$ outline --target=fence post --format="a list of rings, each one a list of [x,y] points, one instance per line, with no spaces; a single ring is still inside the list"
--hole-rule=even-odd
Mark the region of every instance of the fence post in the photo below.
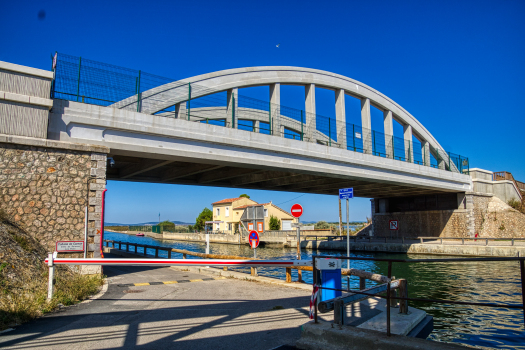
[[[402,298],[408,298],[407,283],[406,279],[399,279],[399,296]],[[409,301],[400,299],[399,306],[399,313],[406,314],[408,313],[408,302]]]
[[[486,246],[488,246],[488,237],[486,240]]]
[[[397,296],[397,292],[394,288],[393,290],[390,290],[390,307],[394,308],[398,306],[398,300],[394,298]]]
[[[187,101],[188,106],[187,111],[187,115],[188,121],[190,120],[190,116],[191,102],[191,83],[188,83],[188,103]]]
[[[137,244],[135,244],[135,254],[137,254]]]
[[[359,277],[359,289],[361,290],[366,289],[366,279],[363,277]]]
[[[78,103],[79,95],[80,80],[81,70],[81,57],[79,57],[79,64],[78,71],[77,88],[77,99],[76,99]]]
[[[511,245],[514,246],[514,238],[512,238],[511,241]]]
[[[331,147],[331,125],[330,118],[328,118],[328,122],[329,134],[329,147]]]
[[[158,258],[158,254],[159,250],[158,248],[155,248],[155,258]]]
[[[168,259],[171,259],[171,254],[172,252],[170,248],[168,251]]]
[[[443,238],[440,238],[440,244],[443,245]]]
[[[291,269],[292,268],[287,267],[286,270],[286,283],[290,283],[292,282]]]
[[[145,245],[143,246],[144,250],[143,255],[146,256],[147,254],[147,246]]]
[[[140,91],[140,87],[141,71],[139,70],[138,78],[137,83],[137,112],[140,112],[140,104],[141,100]]]
[[[303,127],[303,110],[301,110],[301,141],[303,141],[303,134],[304,136]]]
[[[271,108],[271,102],[269,102],[269,134],[272,135],[273,135],[272,126]]]
[[[53,253],[49,253],[48,256],[49,275],[48,282],[48,291],[47,300],[49,303],[52,299],[53,295],[53,286],[55,269],[53,261],[54,257]]]
[[[126,252],[130,251],[129,250],[129,243],[126,243]]]

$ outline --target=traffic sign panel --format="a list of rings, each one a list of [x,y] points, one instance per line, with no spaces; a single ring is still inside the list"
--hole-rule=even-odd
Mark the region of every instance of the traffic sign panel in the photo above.
[[[291,208],[291,212],[292,216],[296,217],[296,218],[300,217],[303,213],[303,207],[299,204],[294,204]]]
[[[339,189],[339,199],[349,199],[353,198],[353,188],[346,188],[342,189]]]
[[[397,230],[399,229],[398,222],[397,220],[390,220],[389,223],[390,230]]]
[[[250,247],[253,249],[258,247],[259,243],[260,242],[258,233],[255,231],[251,231],[249,235],[249,237]]]

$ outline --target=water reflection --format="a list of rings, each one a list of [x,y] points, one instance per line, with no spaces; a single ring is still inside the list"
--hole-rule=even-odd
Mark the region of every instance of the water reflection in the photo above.
[[[466,262],[464,263],[393,263],[392,274],[398,278],[407,278],[409,297],[432,299],[444,299],[456,301],[466,301],[521,304],[521,287],[519,275],[519,266],[517,262]],[[525,336],[522,311],[516,310],[420,302],[410,302],[411,306],[423,309],[434,317],[434,331],[428,338],[436,341],[453,342],[481,348],[516,349],[525,349]],[[137,237],[119,233],[105,232],[105,239],[169,247],[197,252],[205,252],[205,243],[163,241],[145,237]],[[210,252],[214,254],[223,254],[253,257],[253,250],[247,245],[210,244]],[[257,249],[257,257],[265,259],[294,259],[297,251],[292,248],[283,248],[272,246]],[[351,267],[387,275],[387,262],[351,261]],[[398,254],[366,253],[359,252],[351,255],[363,257],[411,259],[436,258],[434,256]],[[259,268],[259,274],[270,277],[285,279],[285,272],[283,268]],[[346,252],[338,251],[320,251],[316,252],[302,250],[302,259],[311,259],[312,254],[343,256]],[[303,278],[308,284],[312,282],[312,272],[303,271]],[[359,278],[350,277],[350,288],[358,288]],[[249,273],[249,268],[235,268],[234,270]],[[297,279],[297,271],[292,269],[292,279]],[[159,252],[160,256],[167,257],[167,252]],[[367,286],[372,286],[376,282],[367,281]],[[181,258],[176,254],[172,254],[172,258]],[[343,283],[346,287],[346,276]]]

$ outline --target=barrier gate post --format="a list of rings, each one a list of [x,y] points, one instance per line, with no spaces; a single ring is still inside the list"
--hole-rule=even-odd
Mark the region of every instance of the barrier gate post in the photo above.
[[[53,260],[54,260],[54,253],[49,253],[48,256],[49,275],[48,282],[48,291],[47,300],[49,303],[52,299],[53,295],[53,285],[55,268]]]

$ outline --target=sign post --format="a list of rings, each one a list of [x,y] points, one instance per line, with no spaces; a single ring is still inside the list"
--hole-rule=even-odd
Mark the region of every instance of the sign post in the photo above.
[[[339,189],[339,199],[346,199],[346,215],[347,223],[346,227],[347,235],[347,257],[350,257],[350,253],[349,222],[349,199],[354,197],[353,196],[353,188],[346,188],[342,189]],[[349,277],[347,277],[347,289],[351,289],[349,287]],[[350,260],[348,260],[348,268],[350,268]]]
[[[259,236],[257,232],[257,231],[254,230],[250,232],[249,237],[249,241],[250,245],[254,252],[254,259],[256,259],[256,249],[258,246],[260,242]],[[253,268],[252,266],[252,270],[254,271],[254,275],[257,276],[257,268]]]
[[[291,215],[298,219],[298,223],[300,217],[303,213],[303,207],[299,204],[293,204],[291,208]],[[296,229],[297,235],[296,242],[297,240],[297,252],[296,259],[299,260],[301,259],[301,248],[300,229],[300,225],[297,225]],[[298,269],[298,281],[302,283],[302,271]]]

